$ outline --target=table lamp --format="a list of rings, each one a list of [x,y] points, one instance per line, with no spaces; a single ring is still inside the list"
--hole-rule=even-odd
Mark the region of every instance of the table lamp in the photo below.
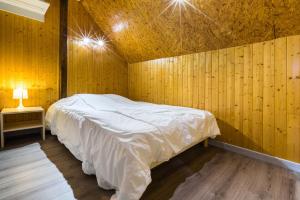
[[[18,105],[17,109],[22,109],[24,108],[23,103],[23,99],[28,99],[28,93],[27,89],[19,88],[17,88],[13,90],[13,99],[19,99],[19,107]]]

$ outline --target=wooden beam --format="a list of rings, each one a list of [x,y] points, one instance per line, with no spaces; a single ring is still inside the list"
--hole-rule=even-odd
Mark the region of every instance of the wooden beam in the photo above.
[[[59,55],[60,75],[60,98],[68,97],[67,96],[67,53],[67,46],[68,26],[68,0],[63,0],[61,1],[60,2],[60,32],[59,51]]]

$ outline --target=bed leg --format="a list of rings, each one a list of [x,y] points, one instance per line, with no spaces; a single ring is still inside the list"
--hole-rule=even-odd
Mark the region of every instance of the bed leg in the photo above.
[[[208,139],[204,140],[204,147],[207,148],[208,146]]]

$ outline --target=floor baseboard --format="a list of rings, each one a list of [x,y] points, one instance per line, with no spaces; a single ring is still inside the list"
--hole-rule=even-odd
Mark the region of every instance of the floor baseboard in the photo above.
[[[210,145],[217,147],[233,152],[249,157],[263,161],[269,163],[285,168],[297,173],[300,173],[300,163],[298,163],[287,160],[273,156],[258,152],[244,148],[233,145],[219,141],[210,139],[209,142]]]

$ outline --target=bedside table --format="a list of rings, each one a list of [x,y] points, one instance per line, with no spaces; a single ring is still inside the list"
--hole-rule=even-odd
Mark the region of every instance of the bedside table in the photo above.
[[[1,112],[1,148],[5,147],[4,146],[4,134],[8,134],[12,132],[29,129],[41,128],[42,139],[45,140],[45,130],[44,113],[44,109],[41,107],[25,107],[24,109],[10,108],[4,108]],[[21,121],[13,120],[7,121],[6,118],[15,118],[17,119],[18,117],[23,119]],[[30,115],[34,115],[35,117],[33,120],[30,116]],[[26,118],[25,116],[23,117],[19,115],[21,115],[26,115]]]

